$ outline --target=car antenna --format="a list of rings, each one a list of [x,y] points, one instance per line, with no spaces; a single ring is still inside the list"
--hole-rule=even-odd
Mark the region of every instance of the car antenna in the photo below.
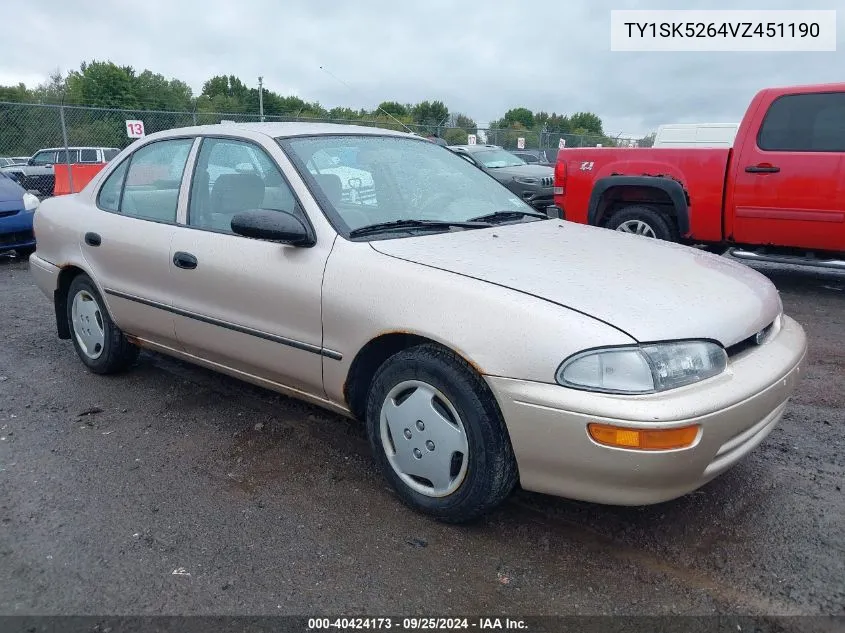
[[[384,110],[379,106],[377,106],[377,110],[381,112],[387,116],[405,129],[407,132],[419,136],[416,132],[388,112]],[[327,74],[343,85],[352,92],[357,92],[350,85],[329,71],[329,70],[322,65],[318,67]]]

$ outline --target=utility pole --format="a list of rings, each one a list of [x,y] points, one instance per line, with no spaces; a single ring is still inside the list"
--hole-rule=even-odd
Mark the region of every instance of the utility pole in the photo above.
[[[263,102],[263,77],[259,75],[258,79],[259,85],[259,99],[260,119],[261,123],[265,121],[264,115]]]

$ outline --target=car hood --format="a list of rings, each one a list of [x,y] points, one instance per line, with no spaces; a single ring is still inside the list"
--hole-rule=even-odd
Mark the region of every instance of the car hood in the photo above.
[[[22,203],[22,199],[25,191],[22,187],[12,180],[4,175],[0,175],[0,202],[7,203]]]
[[[694,338],[715,339],[727,347],[748,338],[771,323],[782,310],[779,294],[769,279],[746,266],[690,247],[563,221],[549,220],[499,226],[491,228],[370,242],[372,247],[383,254],[459,274],[535,296],[583,313],[614,326],[640,342]]]
[[[542,178],[545,177],[550,177],[554,175],[554,168],[550,166],[540,165],[521,165],[517,166],[494,168],[490,168],[490,173],[495,175]]]

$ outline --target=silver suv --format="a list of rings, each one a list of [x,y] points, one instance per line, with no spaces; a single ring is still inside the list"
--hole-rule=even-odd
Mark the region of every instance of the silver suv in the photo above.
[[[19,164],[1,168],[0,171],[15,180],[26,190],[35,192],[41,196],[53,196],[55,181],[54,164],[89,164],[106,163],[113,158],[121,151],[117,148],[97,147],[71,147],[66,149],[62,147],[42,149],[37,152],[24,164]]]

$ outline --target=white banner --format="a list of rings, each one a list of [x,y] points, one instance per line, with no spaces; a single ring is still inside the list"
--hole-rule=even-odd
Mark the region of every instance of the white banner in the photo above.
[[[611,50],[623,52],[679,52],[696,51],[763,52],[836,51],[836,10],[611,10]]]

